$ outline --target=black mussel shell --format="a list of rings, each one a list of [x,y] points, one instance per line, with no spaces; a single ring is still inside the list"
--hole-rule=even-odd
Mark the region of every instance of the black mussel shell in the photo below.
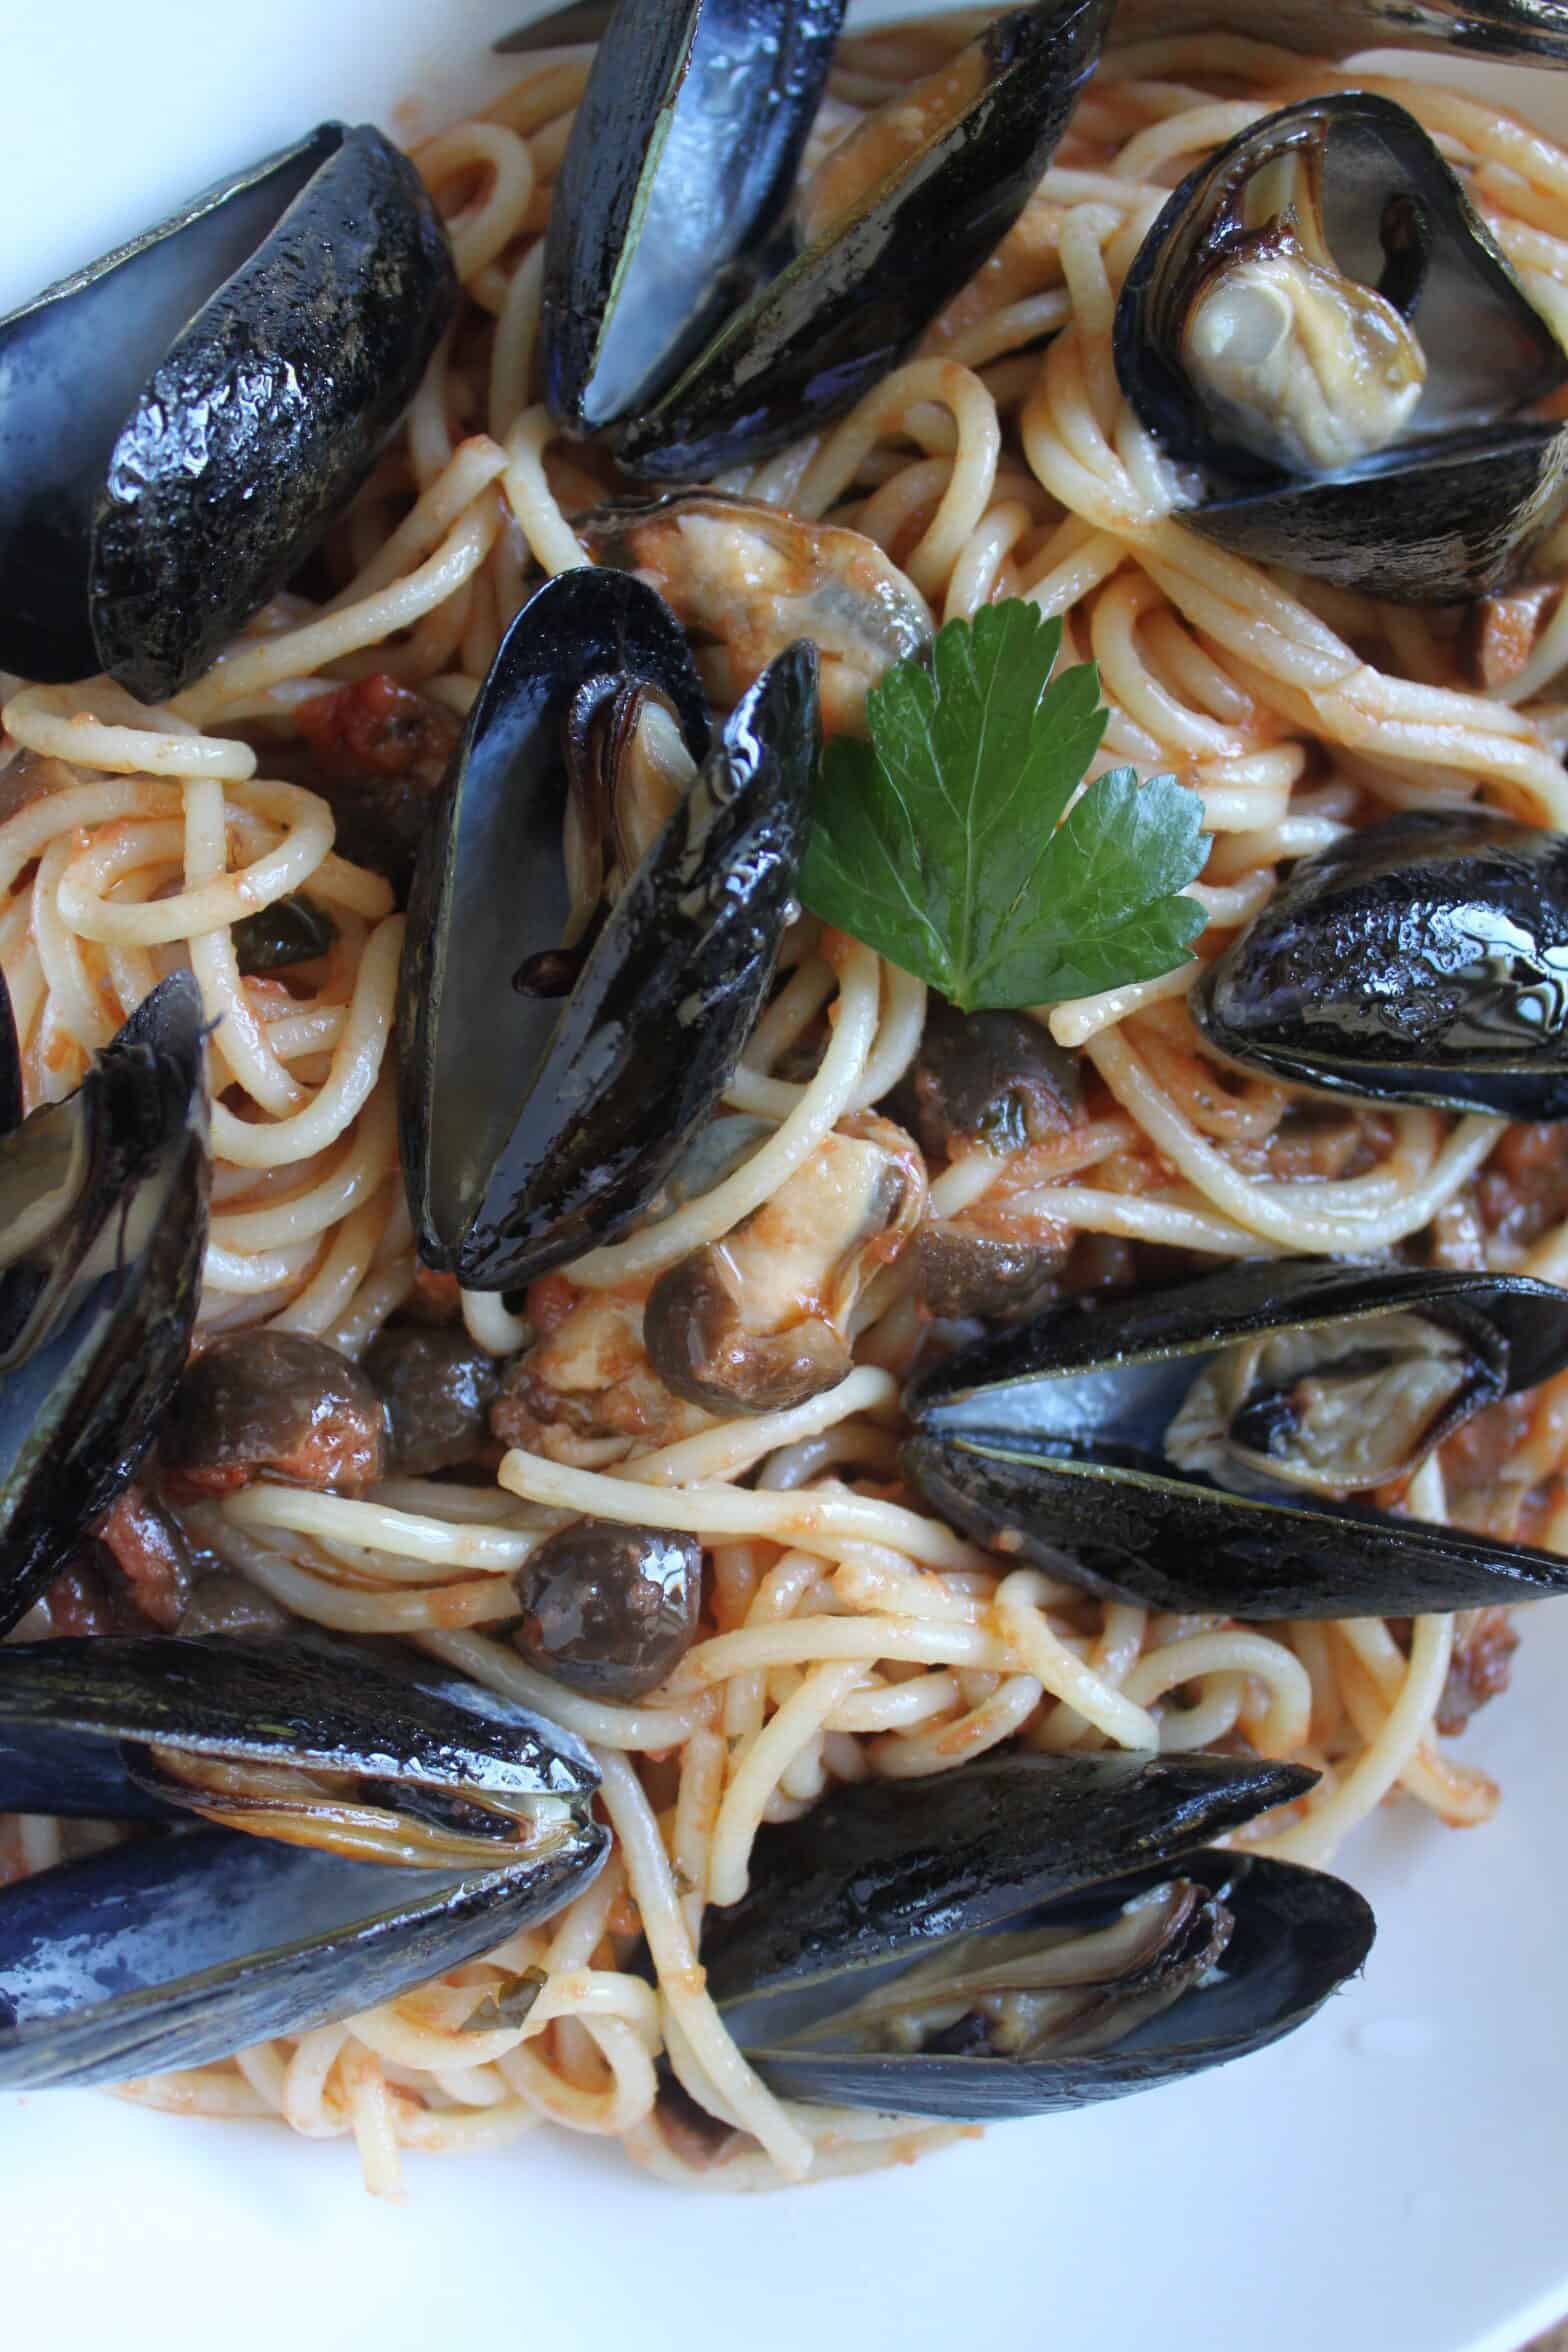
[[[1155,2088],[1250,2055],[1300,2027],[1364,1965],[1376,1929],[1366,1901],[1337,1876],[1267,1858],[1214,1851],[1181,1856],[1179,1878],[1221,1902],[1232,1925],[1222,1958],[1211,1974],[1103,2049],[1021,2058],[933,2049],[915,2053],[857,2047],[852,2025],[839,2035],[823,2020],[809,2040],[791,2043],[772,2002],[740,2003],[724,2019],[755,2071],[779,2097],[954,2121],[990,2122],[1066,2110]],[[1167,1869],[1141,1872],[1007,1923],[1010,1929],[1046,1928],[1087,1934],[1110,1924],[1122,1908],[1151,1899],[1176,1875]]]
[[[559,176],[547,235],[541,328],[547,400],[557,420],[589,433],[645,409],[714,330],[746,281],[747,267],[789,199],[845,8],[840,0],[621,0],[604,27]]]
[[[209,1167],[200,997],[189,973],[163,981],[95,1061],[76,1096],[35,1114],[0,1146],[0,1316],[0,1634],[17,1621],[129,1479],[147,1450],[186,1356],[197,1305],[206,1232]]]
[[[984,2120],[1074,2106],[1184,2076],[1263,2046],[1303,2021],[1364,1962],[1374,1931],[1365,1902],[1337,1880],[1279,1863],[1205,1850],[1204,1842],[1304,1793],[1314,1776],[1295,1767],[1220,1756],[999,1756],[930,1780],[862,1783],[834,1790],[808,1822],[763,1829],[755,1845],[750,1890],[736,1907],[709,1912],[702,1949],[707,1985],[749,2061],[779,2095],[897,2113]],[[950,1946],[1033,1927],[1089,1930],[1177,1876],[1222,1897],[1236,1924],[1218,1971],[1114,2047],[1089,2055],[1011,2060],[937,2052],[895,2053],[857,2046],[852,2006]]]
[[[324,124],[295,146],[205,192],[172,218],[0,321],[0,666],[49,682],[107,672],[146,702],[163,699],[191,681],[295,568],[361,484],[407,403],[456,304],[457,280],[444,228],[411,163],[373,127]]]
[[[1404,813],[1347,837],[1296,865],[1281,890],[1204,972],[1189,1001],[1199,1032],[1223,1054],[1293,1083],[1363,1099],[1413,1102],[1537,1121],[1568,1118],[1568,838],[1481,809]]]
[[[24,1090],[20,1042],[17,1036],[9,991],[3,972],[0,972],[0,1137],[7,1135],[20,1124],[24,1113]]]
[[[1568,499],[1568,427],[1518,420],[1516,413],[1568,380],[1568,359],[1424,129],[1405,109],[1382,97],[1354,91],[1296,103],[1242,133],[1189,175],[1165,205],[1135,257],[1118,304],[1113,347],[1122,389],[1169,459],[1198,470],[1202,493],[1179,519],[1236,551],[1390,599],[1458,602],[1507,584]],[[1195,297],[1244,233],[1238,206],[1256,177],[1292,153],[1319,158],[1324,237],[1347,277],[1382,294],[1421,342],[1429,372],[1400,440],[1361,462],[1317,474],[1276,465],[1236,444],[1186,369],[1183,338]]]
[[[655,593],[630,576],[593,569],[564,575],[539,591],[513,625],[469,723],[445,807],[428,834],[416,882],[401,984],[403,1159],[420,1252],[473,1288],[511,1289],[625,1230],[648,1204],[724,1087],[760,1009],[791,909],[819,733],[814,649],[802,643],[781,654],[734,709],[714,750],[593,939],[565,1001],[516,995],[513,974],[560,939],[567,900],[560,835],[565,788],[559,720],[577,686],[603,669],[664,684],[698,756],[705,736],[683,638]]]
[[[1568,22],[1556,0],[1395,0],[1336,0],[1330,9],[1320,0],[1274,0],[1264,28],[1269,42],[1317,56],[1349,57],[1365,49],[1390,47],[1469,52],[1498,60],[1524,59],[1546,66],[1568,66]],[[1256,36],[1261,28],[1255,10],[1234,0],[1118,0],[1113,42],[1173,39],[1198,32]],[[584,30],[556,32],[556,40],[592,38],[587,24],[594,10],[587,5],[558,13],[582,20]]]
[[[579,1807],[599,1784],[589,1752],[570,1734],[521,1708],[435,1674],[400,1673],[363,1651],[312,1636],[261,1642],[223,1636],[119,1638],[102,1636],[12,1645],[0,1650],[0,1732],[20,1748],[24,1726],[50,1736],[69,1731],[85,1744],[115,1742],[134,1752],[151,1744],[191,1759],[288,1767],[373,1781],[392,1795],[403,1790],[470,1791],[517,1800],[550,1797]]]
[[[878,1964],[894,1951],[923,1950],[957,1935],[991,1927],[1062,1896],[1171,1861],[1308,1792],[1317,1776],[1298,1766],[1253,1758],[1108,1752],[1076,1755],[995,1754],[952,1772],[914,1780],[873,1780],[837,1786],[799,1822],[771,1826],[759,1833],[748,1892],[734,1905],[709,1911],[704,1923],[703,1962],[709,1989],[720,2002],[818,1979],[824,1972]]]
[[[1169,1459],[1162,1441],[1184,1397],[1215,1352],[1262,1333],[1350,1323],[1391,1313],[1418,1316],[1465,1339],[1472,1371],[1458,1419],[1495,1397],[1530,1387],[1568,1365],[1568,1301],[1559,1289],[1521,1277],[1292,1260],[1240,1264],[1166,1291],[1070,1302],[1017,1330],[959,1353],[913,1383],[907,1402],[916,1427],[901,1456],[908,1476],[953,1525],[1100,1594],[1165,1610],[1213,1612],[1251,1620],[1414,1614],[1525,1600],[1568,1591],[1568,1561],[1546,1552],[1293,1488],[1238,1494]]]
[[[1043,0],[1000,17],[921,91],[928,111],[920,145],[887,170],[873,129],[868,135],[870,185],[822,207],[825,219],[801,219],[796,254],[741,306],[657,400],[625,418],[615,437],[617,455],[631,472],[654,479],[699,479],[783,445],[850,405],[910,352],[929,323],[975,272],[1019,216],[1065,128],[1080,89],[1098,61],[1110,0]]]
[[[110,2082],[213,2061],[256,2043],[373,2007],[494,1947],[517,1929],[558,1910],[591,1883],[610,1847],[608,1831],[582,1820],[566,1842],[536,1863],[456,1874],[411,1873],[212,1829],[122,1847],[0,1889],[0,2090]]]
[[[586,567],[545,582],[510,624],[467,722],[437,812],[426,829],[411,895],[398,1020],[403,1168],[416,1235],[426,1261],[444,1267],[477,1255],[471,1229],[483,1210],[492,1226],[497,1169],[561,1016],[560,1000],[516,990],[514,979],[528,959],[559,945],[571,907],[562,833],[568,788],[562,730],[575,698],[595,679],[649,684],[675,708],[688,750],[700,760],[709,741],[706,707],[684,634],[657,594],[636,579]]]

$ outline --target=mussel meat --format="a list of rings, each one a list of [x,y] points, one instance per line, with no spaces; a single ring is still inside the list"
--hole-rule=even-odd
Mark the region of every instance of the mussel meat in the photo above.
[[[96,1058],[75,1095],[38,1111],[0,1139],[0,1634],[18,1621],[96,1518],[110,1506],[152,1443],[160,1415],[184,1363],[196,1312],[205,1243],[209,1169],[201,1002],[188,972],[163,981]]]
[[[1189,175],[1167,202],[1136,255],[1115,314],[1115,358],[1122,389],[1168,459],[1191,472],[1198,489],[1180,519],[1230,548],[1378,596],[1432,603],[1463,601],[1509,582],[1568,500],[1568,427],[1521,414],[1568,379],[1568,358],[1420,123],[1391,99],[1353,90],[1290,105],[1240,134]]]
[[[1491,1112],[1531,1122],[1568,1118],[1568,838],[1480,809],[1405,812],[1345,838],[1300,863],[1258,915],[1202,973],[1188,1001],[1201,1036],[1230,1058],[1291,1082],[1343,1095]]]
[[[401,979],[400,1062],[404,1171],[421,1255],[475,1289],[511,1289],[625,1230],[656,1193],[727,1082],[764,998],[791,909],[819,731],[814,650],[790,646],[738,703],[708,759],[705,707],[678,622],[649,587],[625,574],[585,568],[546,582],[514,620],[475,706],[417,872]],[[645,760],[645,726],[624,724],[627,689],[645,690],[666,763]],[[595,762],[607,742],[615,826],[605,828]]]
[[[0,320],[0,665],[40,681],[76,680],[104,670],[144,701],[160,701],[190,682],[291,573],[366,478],[456,306],[457,277],[443,226],[412,164],[374,127],[325,123],[294,146],[204,192],[171,218]]]
[[[0,1649],[0,1807],[173,1825],[177,1832],[62,1865],[0,1892],[0,2089],[103,2082],[222,2057],[255,2042],[375,2005],[483,1951],[573,1898],[598,1872],[611,1841],[589,1815],[598,1773],[572,1735],[478,1689],[382,1653],[296,1634],[279,1641],[59,1641]],[[195,1812],[220,1827],[178,1829]]]
[[[782,445],[849,405],[911,350],[926,325],[974,273],[1022,211],[1099,56],[1111,0],[1048,0],[1004,14],[935,73],[868,117],[829,153],[788,211],[793,173],[817,105],[841,8],[829,0],[796,10],[749,0],[621,0],[601,39],[564,161],[548,237],[542,333],[548,399],[563,425],[607,431],[620,462],[640,476],[694,480]]]
[[[1183,1612],[1213,1612],[1245,1619],[1334,1618],[1456,1610],[1568,1592],[1568,1565],[1558,1556],[1374,1506],[1403,1488],[1432,1451],[1486,1405],[1535,1385],[1568,1366],[1568,1296],[1524,1277],[1303,1261],[1243,1263],[1164,1291],[1065,1303],[1032,1323],[955,1355],[914,1382],[907,1401],[916,1426],[901,1455],[907,1474],[956,1527],[1105,1596]]]
[[[925,602],[875,541],[842,526],[802,521],[771,506],[705,489],[589,510],[575,527],[597,562],[634,572],[664,597],[689,634],[709,689],[720,703],[730,703],[755,682],[769,662],[800,636],[817,647],[825,732],[862,731],[865,695],[891,665],[925,649],[933,630]]]
[[[1375,1932],[1369,1907],[1343,1882],[1319,1872],[1208,1847],[1206,1841],[1306,1792],[1315,1776],[1295,1767],[1211,1756],[1104,1755],[991,1757],[931,1780],[866,1781],[834,1789],[803,1823],[763,1829],[754,1848],[751,1889],[734,1908],[710,1913],[702,1945],[707,1984],[748,2060],[774,2091],[790,2098],[938,2118],[993,2120],[1087,2104],[1183,2077],[1258,2049],[1303,2023],[1363,1965]]]

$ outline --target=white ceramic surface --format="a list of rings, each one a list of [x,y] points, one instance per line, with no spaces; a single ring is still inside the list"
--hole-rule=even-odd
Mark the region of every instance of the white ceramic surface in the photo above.
[[[689,2199],[649,2184],[611,2153],[552,2133],[485,2162],[409,2161],[410,2204],[391,2210],[363,2196],[351,2147],[301,2144],[269,2128],[182,2124],[87,2094],[0,2101],[0,2344],[62,2352],[280,2352],[502,2352],[518,2344],[553,2352],[927,2352],[1047,2344],[1067,2352],[1206,2352],[1223,2344],[1286,2352],[1510,2352],[1568,2309],[1568,2034],[1564,2020],[1567,1606],[1530,1618],[1511,1697],[1482,1715],[1460,1752],[1500,1774],[1508,1796],[1495,1826],[1457,1835],[1401,1804],[1351,1842],[1342,1864],[1377,1903],[1382,1931],[1366,1977],[1289,2043],[1232,2070],[1114,2107],[1007,2128],[907,2172],[760,2200]],[[522,0],[5,0],[0,309],[131,232],[193,188],[331,112],[423,130],[506,78],[483,43],[527,10]],[[1516,85],[1568,123],[1568,93],[1543,79]]]

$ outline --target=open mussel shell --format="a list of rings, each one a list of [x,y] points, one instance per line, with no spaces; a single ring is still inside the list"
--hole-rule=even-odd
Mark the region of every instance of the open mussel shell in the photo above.
[[[660,397],[626,414],[613,435],[617,454],[628,470],[649,478],[698,479],[787,443],[851,404],[908,354],[932,319],[971,277],[1017,219],[1063,133],[1080,89],[1098,61],[1110,0],[1042,0],[1002,16],[895,108],[873,116],[834,151],[804,192],[791,226],[793,253],[727,321]]]
[[[292,147],[207,191],[173,217],[0,321],[0,665],[41,681],[76,680],[104,670],[146,702],[165,698],[190,681],[282,583],[360,486],[411,395],[456,302],[457,280],[443,226],[411,163],[372,127],[327,123]]]
[[[459,1874],[411,1873],[212,1829],[130,1845],[42,1873],[0,1892],[0,2090],[111,2082],[221,2059],[244,2047],[376,2006],[502,1943],[514,1931],[559,1909],[592,1881],[610,1848],[608,1831],[586,1821],[538,1862]]]
[[[1327,1445],[1325,1479],[1339,1458],[1369,1486],[1395,1462],[1403,1475],[1478,1408],[1554,1375],[1568,1363],[1568,1303],[1559,1289],[1522,1277],[1298,1261],[1242,1264],[1165,1291],[1066,1304],[1028,1325],[958,1354],[915,1382],[907,1400],[916,1427],[901,1454],[907,1475],[954,1526],[1102,1595],[1164,1609],[1262,1619],[1405,1615],[1524,1600],[1568,1591],[1568,1564],[1555,1555],[1372,1507],[1306,1477],[1314,1427]],[[1230,1367],[1245,1369],[1230,1426],[1216,1432],[1217,1476],[1177,1460],[1168,1448],[1174,1425]],[[1280,1377],[1259,1350],[1286,1348]]]
[[[1174,2080],[1258,2048],[1301,2023],[1364,1962],[1374,1932],[1370,1911],[1355,1892],[1323,1874],[1205,1848],[1205,1841],[1305,1792],[1314,1776],[1297,1768],[1230,1757],[997,1756],[931,1780],[859,1783],[833,1791],[809,1822],[763,1829],[754,1848],[750,1891],[734,1908],[709,1912],[702,1949],[707,1986],[748,2060],[780,2096],[899,2113],[983,2121],[1073,2106]],[[1029,1943],[1098,1934],[1124,1920],[1136,1941],[1142,1912],[1169,1891],[1198,1932],[1152,1992],[1147,1964],[1096,2007],[1095,2046],[1004,2056],[955,2046],[943,1984],[1010,1959]]]
[[[0,1631],[17,1622],[95,1519],[112,1503],[149,1447],[186,1356],[198,1299],[206,1232],[209,1171],[201,998],[189,973],[163,981],[97,1057],[77,1094],[34,1115],[0,1141]]]
[[[585,567],[543,583],[512,621],[474,705],[416,869],[401,976],[398,1026],[403,1167],[416,1236],[427,1263],[468,1268],[482,1253],[474,1227],[491,1234],[510,1204],[497,1196],[499,1165],[561,1017],[561,1001],[514,986],[520,968],[563,941],[573,899],[563,840],[569,785],[563,738],[572,707],[592,686],[649,685],[674,708],[690,756],[700,760],[709,741],[706,707],[684,634],[659,597],[639,580]]]
[[[625,1230],[653,1197],[728,1081],[766,993],[793,898],[819,736],[815,651],[805,642],[786,649],[735,707],[711,753],[578,958],[566,996],[519,995],[516,987],[562,939],[570,900],[561,835],[566,793],[561,721],[592,681],[646,678],[673,705],[694,758],[707,741],[701,700],[680,629],[653,591],[633,577],[595,568],[564,574],[537,592],[513,624],[469,721],[442,811],[425,838],[400,982],[404,1171],[420,1253],[473,1288],[511,1289]]]
[[[120,1814],[105,1746],[125,1773],[136,1818],[139,1795],[235,1829],[375,1860],[449,1869],[459,1861],[535,1863],[576,1840],[599,1776],[588,1753],[568,1732],[466,1685],[395,1668],[359,1650],[312,1636],[263,1643],[223,1637],[63,1640],[9,1646],[0,1658],[0,1809],[20,1801],[3,1776],[8,1750],[21,1781],[30,1747],[61,1764],[61,1810]],[[81,1766],[60,1754],[66,1734],[80,1744]]]
[[[828,70],[845,0],[623,0],[605,25],[558,179],[547,236],[541,326],[547,400],[556,418],[581,433],[594,431],[647,407],[717,326],[745,280],[746,264],[787,203]]]
[[[1484,809],[1405,812],[1345,838],[1297,864],[1264,909],[1203,972],[1188,1002],[1201,1036],[1231,1058],[1291,1083],[1364,1099],[1420,1103],[1536,1121],[1568,1118],[1568,838]]]
[[[1408,111],[1386,98],[1352,90],[1291,105],[1245,131],[1192,172],[1170,198],[1142,243],[1118,300],[1113,347],[1122,389],[1168,459],[1192,471],[1200,488],[1179,519],[1236,551],[1385,598],[1457,602],[1507,584],[1568,499],[1568,428],[1518,414],[1568,379],[1568,359],[1426,132]],[[1352,365],[1336,342],[1332,360],[1296,355],[1283,386],[1261,357],[1244,396],[1253,441],[1198,370],[1189,337],[1200,306],[1262,254],[1279,267],[1278,239],[1301,228],[1308,254],[1321,242],[1341,292],[1369,289],[1387,305],[1381,335],[1409,333],[1424,369],[1413,408],[1401,400],[1361,443],[1338,439],[1379,379],[1367,355],[1354,383],[1335,376]],[[1294,440],[1286,396],[1313,367],[1327,371],[1319,388],[1339,455],[1316,462]],[[1298,302],[1341,330],[1333,281],[1296,281]],[[1226,352],[1239,354],[1260,328],[1238,309]]]

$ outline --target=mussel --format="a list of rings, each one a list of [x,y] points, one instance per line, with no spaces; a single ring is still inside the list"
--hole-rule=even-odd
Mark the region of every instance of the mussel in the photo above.
[[[773,2090],[790,2098],[937,2118],[995,2120],[1089,2103],[1174,2080],[1249,2053],[1301,2025],[1364,1964],[1375,1931],[1368,1905],[1346,1884],[1326,1874],[1208,1846],[1207,1841],[1305,1793],[1316,1776],[1295,1767],[1211,1755],[996,1756],[925,1781],[866,1781],[835,1788],[803,1822],[764,1829],[756,1841],[750,1890],[734,1908],[709,1912],[702,1946],[707,1985],[749,2061]]]
[[[512,623],[473,711],[417,871],[401,978],[400,1063],[404,1174],[421,1255],[475,1289],[510,1289],[624,1230],[651,1200],[726,1084],[761,1005],[791,908],[819,733],[815,653],[806,643],[787,648],[736,706],[708,758],[706,711],[679,625],[654,592],[632,577],[590,567],[547,581]]]
[[[17,1622],[90,1525],[114,1500],[153,1441],[159,1418],[183,1366],[195,1316],[205,1241],[209,1169],[201,1003],[189,973],[165,979],[94,1061],[79,1091],[0,1136],[0,1634]]]
[[[1228,1057],[1292,1082],[1343,1095],[1493,1112],[1521,1120],[1568,1119],[1568,837],[1479,809],[1406,812],[1350,835],[1298,864],[1258,916],[1204,970],[1188,1001],[1199,1032]]]
[[[1420,123],[1391,99],[1352,90],[1293,104],[1243,132],[1190,174],[1164,206],[1129,270],[1116,313],[1114,351],[1123,391],[1162,449],[1197,485],[1180,519],[1237,552],[1384,597],[1434,603],[1463,601],[1510,581],[1568,500],[1568,427],[1521,414],[1568,379],[1568,358]]]
[[[0,665],[41,681],[75,680],[103,670],[149,703],[186,686],[288,576],[365,479],[456,306],[457,278],[443,226],[412,164],[374,127],[325,123],[297,144],[206,191],[173,216],[0,322]]]
[[[1428,1455],[1479,1410],[1568,1366],[1568,1295],[1524,1277],[1302,1261],[1243,1263],[1166,1290],[1070,1302],[997,1339],[960,1352],[914,1382],[907,1401],[916,1426],[901,1455],[907,1475],[956,1527],[1102,1595],[1177,1611],[1215,1612],[1244,1619],[1330,1618],[1453,1610],[1568,1592],[1568,1565],[1559,1556],[1376,1507],[1370,1497],[1400,1491]]]
[[[787,212],[792,178],[821,88],[842,7],[832,0],[797,8],[758,0],[622,0],[604,30],[562,167],[547,240],[542,334],[547,397],[558,420],[575,430],[604,429],[626,468],[645,477],[698,479],[785,443],[849,405],[911,350],[926,325],[977,269],[1022,211],[1099,56],[1111,0],[1044,0],[1001,16],[940,70],[871,115],[832,150]]]
[[[57,1867],[0,1892],[0,2089],[100,2082],[219,2058],[258,2040],[366,2008],[469,1958],[569,1900],[596,1875],[610,1840],[588,1814],[598,1773],[571,1735],[463,1683],[312,1636],[272,1642],[95,1640],[14,1646],[0,1652],[0,1811],[46,1802],[50,1812],[176,1824],[194,1811],[223,1826],[165,1835]]]
[[[634,572],[664,597],[688,633],[716,699],[728,703],[754,684],[766,665],[798,637],[808,637],[818,650],[824,731],[863,732],[865,695],[892,664],[924,650],[933,634],[930,613],[903,573],[876,542],[844,526],[804,521],[773,506],[707,489],[590,509],[574,526],[597,562]]]

